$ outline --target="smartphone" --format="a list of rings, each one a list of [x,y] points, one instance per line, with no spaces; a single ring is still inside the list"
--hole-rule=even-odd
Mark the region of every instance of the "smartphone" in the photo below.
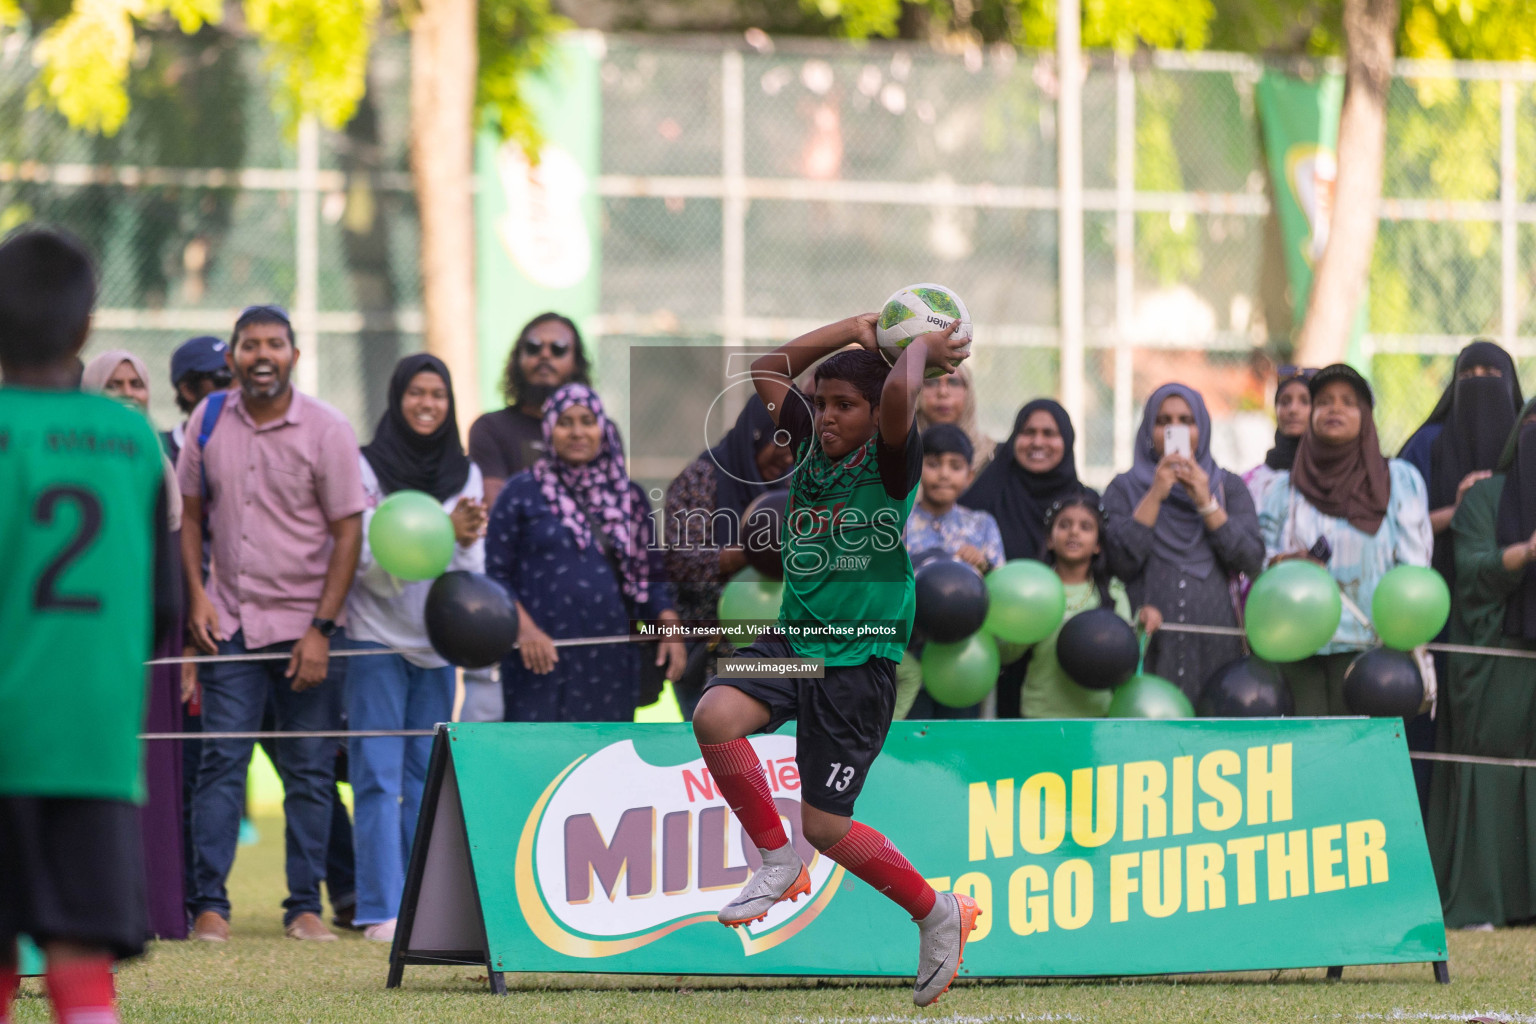
[[[1164,427],[1164,455],[1177,454],[1187,458],[1192,457],[1191,434],[1191,429],[1188,425],[1172,424]]]

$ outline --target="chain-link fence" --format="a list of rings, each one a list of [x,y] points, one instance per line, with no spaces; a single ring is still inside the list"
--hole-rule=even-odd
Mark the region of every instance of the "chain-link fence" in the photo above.
[[[998,47],[948,54],[920,45],[780,39],[758,50],[724,37],[613,37],[601,41],[601,310],[590,327],[603,390],[631,436],[652,427],[624,395],[632,347],[697,343],[758,346],[879,303],[900,284],[942,280],[965,296],[978,326],[973,366],[984,431],[1000,438],[1025,399],[1060,390],[1055,57]],[[104,282],[93,349],[127,346],[163,369],[173,344],[195,332],[224,333],[239,307],[261,300],[290,304],[306,344],[302,381],[369,429],[395,358],[421,344],[416,220],[406,158],[408,64],[398,39],[377,47],[363,110],[341,134],[305,125],[291,138],[273,114],[269,78],[254,47],[211,28],[192,38],[157,34],[134,73],[132,117],[116,139],[84,137],[26,102],[35,74],[25,39],[0,39],[0,228],[37,217],[80,232],[100,253]],[[1095,54],[1083,80],[1086,342],[1079,462],[1095,481],[1128,464],[1141,400],[1160,382],[1177,377],[1203,389],[1218,421],[1217,458],[1242,469],[1269,445],[1269,369],[1284,358],[1292,311],[1255,109],[1261,62],[1235,55],[1154,53],[1128,59]],[[1536,352],[1530,276],[1536,249],[1536,67],[1402,63],[1391,91],[1383,221],[1372,274],[1365,354],[1375,374],[1382,441],[1394,449],[1434,403],[1456,349],[1474,332],[1499,337],[1526,367]],[[156,379],[154,412],[163,424],[175,417],[168,385]]]

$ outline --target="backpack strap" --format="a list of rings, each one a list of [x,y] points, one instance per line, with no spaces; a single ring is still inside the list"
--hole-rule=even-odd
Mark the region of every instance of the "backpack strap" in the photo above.
[[[197,440],[200,454],[205,457],[207,444],[222,412],[229,393],[225,391],[215,391],[207,398]],[[206,462],[202,460],[200,464],[202,479],[202,498],[206,504],[210,492],[206,470]]]

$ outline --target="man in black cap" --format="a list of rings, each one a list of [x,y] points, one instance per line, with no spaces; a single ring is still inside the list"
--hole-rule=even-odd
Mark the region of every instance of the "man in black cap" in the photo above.
[[[172,354],[170,368],[176,403],[184,418],[173,429],[162,434],[162,440],[168,457],[175,463],[185,442],[186,418],[206,396],[216,390],[228,389],[233,379],[226,358],[227,342],[215,336],[199,336],[185,341]]]

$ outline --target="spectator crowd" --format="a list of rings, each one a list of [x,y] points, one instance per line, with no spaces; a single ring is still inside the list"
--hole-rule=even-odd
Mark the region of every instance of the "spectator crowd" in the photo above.
[[[534,318],[518,336],[502,381],[507,406],[476,419],[463,446],[449,368],[430,354],[402,358],[390,379],[388,405],[365,445],[338,411],[292,386],[299,353],[287,313],[262,305],[241,313],[229,338],[193,337],[174,352],[169,381],[185,420],[163,435],[169,527],[180,532],[187,621],[161,654],[277,655],[160,669],[151,674],[150,729],[229,732],[427,729],[455,715],[456,670],[429,650],[423,616],[429,583],[395,579],[371,556],[368,521],[387,495],[406,489],[430,493],[451,517],[457,545],[451,568],[483,572],[507,588],[520,618],[519,644],[496,669],[464,673],[462,720],[626,722],[670,678],[687,714],[726,641],[557,646],[556,641],[628,632],[633,621],[713,620],[724,584],[749,563],[741,535],[711,532],[718,516],[739,523],[757,497],[785,486],[796,461],[760,400],[752,397],[729,430],[673,480],[658,511],[629,475],[622,438],[594,389],[578,326],[554,312]],[[1527,404],[1509,353],[1481,339],[1463,349],[1442,397],[1396,459],[1380,449],[1372,387],[1350,366],[1281,367],[1274,393],[1275,443],[1258,467],[1221,467],[1212,456],[1212,420],[1201,392],[1177,382],[1155,388],[1143,410],[1131,465],[1100,494],[1078,478],[1075,427],[1063,406],[1043,396],[1022,404],[1007,439],[982,434],[970,369],[925,381],[918,421],[923,443],[922,485],[903,538],[912,557],[940,550],[986,574],[1009,559],[1040,558],[1062,578],[1068,616],[1106,606],[1150,636],[1144,668],[1173,682],[1197,705],[1208,679],[1245,653],[1242,637],[1178,631],[1173,624],[1241,627],[1247,587],[1270,564],[1301,557],[1326,566],[1350,608],[1369,609],[1376,584],[1396,565],[1433,566],[1452,588],[1452,611],[1443,641],[1536,652],[1536,401]],[[288,935],[312,942],[337,938],[321,914],[324,881],[335,925],[390,941],[426,777],[430,739],[287,737],[268,748],[285,790]],[[231,907],[226,884],[239,840],[253,740],[151,745],[145,829],[156,933],[225,941]],[[1501,766],[1418,762],[1420,790],[1448,926],[1483,928],[1536,919],[1529,772]],[[1527,661],[1468,654],[1420,658],[1438,702],[1407,725],[1415,749],[1508,758],[1536,758],[1536,690]],[[931,702],[912,658],[898,672],[897,717],[1094,717],[1106,714],[1109,694],[1080,688],[1056,664],[1053,635],[1005,664],[987,705],[955,710]],[[1369,619],[1346,612],[1332,641],[1310,658],[1282,667],[1299,715],[1346,715],[1343,675],[1356,653],[1377,643]],[[147,409],[154,375],[133,353],[111,350],[85,365],[80,385]],[[356,794],[350,823],[335,786],[345,776]]]

